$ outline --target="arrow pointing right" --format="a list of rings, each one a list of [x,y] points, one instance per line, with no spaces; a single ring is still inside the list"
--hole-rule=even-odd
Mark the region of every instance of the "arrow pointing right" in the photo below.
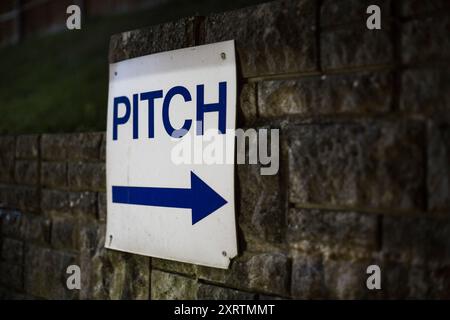
[[[192,225],[200,221],[220,208],[228,202],[210,187],[193,172],[191,170],[191,186],[189,189],[177,188],[138,187],[130,186],[112,186],[112,202],[115,203],[135,205],[166,207],[191,209]]]

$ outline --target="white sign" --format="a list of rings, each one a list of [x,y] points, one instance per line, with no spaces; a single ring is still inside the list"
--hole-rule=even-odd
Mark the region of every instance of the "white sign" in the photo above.
[[[227,268],[231,259],[237,255],[234,190],[234,135],[236,111],[236,70],[234,40],[219,43],[148,55],[111,64],[110,69],[107,132],[107,219],[106,248],[144,255],[221,268]],[[221,145],[227,161],[220,161],[219,157],[211,157],[211,153],[222,153],[216,147]],[[215,147],[208,146],[208,141],[215,141]]]

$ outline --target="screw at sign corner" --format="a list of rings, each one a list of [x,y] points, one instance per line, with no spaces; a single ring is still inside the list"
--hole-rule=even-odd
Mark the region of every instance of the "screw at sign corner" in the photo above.
[[[226,55],[223,51],[221,54],[221,57],[224,61],[226,59]]]
[[[222,254],[225,258],[227,256],[227,252],[226,251],[222,251]]]
[[[113,238],[113,237],[111,234],[109,237],[110,242],[109,240],[109,244],[110,246]]]

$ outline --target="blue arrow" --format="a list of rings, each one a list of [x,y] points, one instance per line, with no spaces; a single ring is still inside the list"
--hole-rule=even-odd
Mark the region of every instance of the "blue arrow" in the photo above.
[[[192,225],[206,217],[227,203],[227,201],[218,194],[196,175],[191,170],[191,188],[187,189],[177,188],[138,187],[122,186],[112,186],[112,202],[124,204],[139,205],[164,207],[192,209]]]

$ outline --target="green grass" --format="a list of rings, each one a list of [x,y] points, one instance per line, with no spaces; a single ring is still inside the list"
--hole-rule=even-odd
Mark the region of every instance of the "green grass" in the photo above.
[[[63,31],[57,34],[30,38],[15,46],[0,49],[0,134],[9,133],[74,132],[77,131],[96,131],[105,130],[106,126],[107,93],[108,87],[108,55],[109,39],[112,34],[156,24],[196,14],[206,15],[212,12],[219,12],[261,2],[256,0],[214,1],[199,0],[195,1],[180,1],[141,12],[125,15],[92,19],[82,23],[82,31]]]

